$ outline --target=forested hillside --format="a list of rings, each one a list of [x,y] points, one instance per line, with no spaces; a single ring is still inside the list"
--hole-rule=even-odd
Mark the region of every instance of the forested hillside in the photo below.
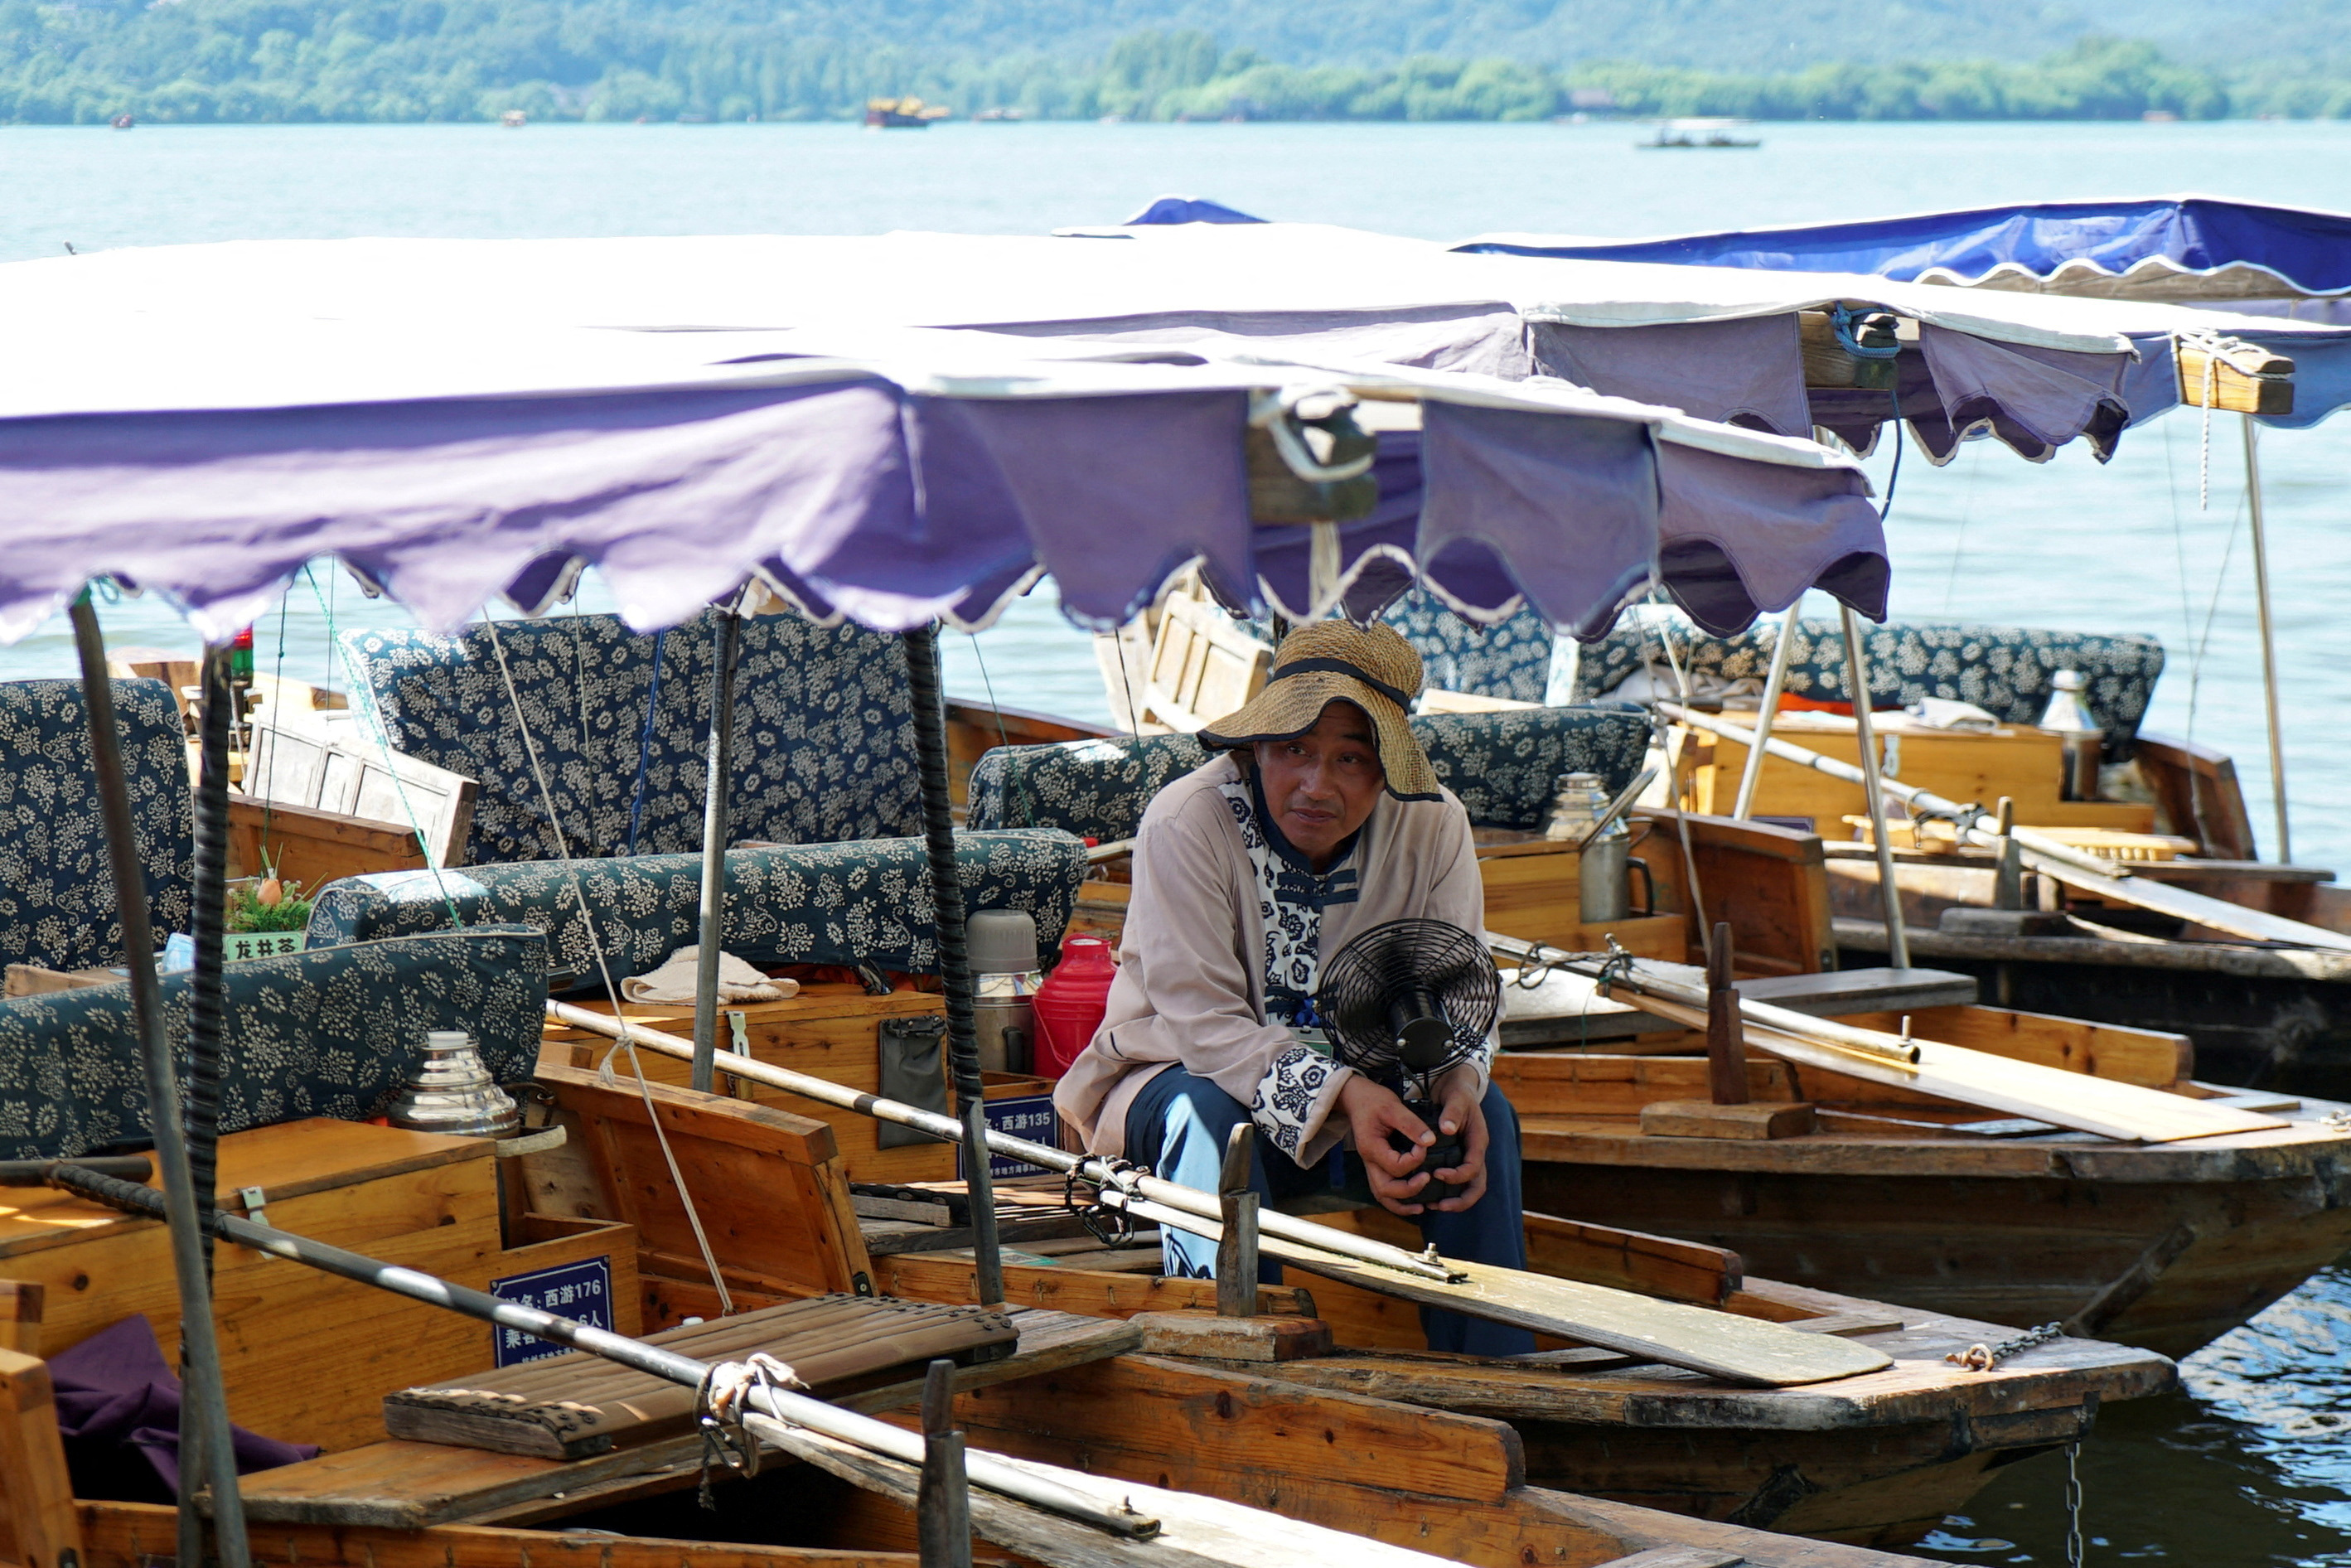
[[[154,120],[472,120],[518,109],[538,119],[820,119],[853,115],[869,95],[916,93],[964,111],[1007,107],[1038,117],[1441,119],[1538,119],[1573,110],[1849,119],[2211,117],[2231,114],[2351,115],[2351,35],[2342,0],[2150,0],[2122,13],[2039,0],[0,0],[0,120],[89,122],[126,112]]]

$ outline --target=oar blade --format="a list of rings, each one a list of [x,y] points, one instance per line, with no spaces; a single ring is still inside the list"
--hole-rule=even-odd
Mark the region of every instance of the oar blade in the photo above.
[[[1833,1335],[1798,1332],[1784,1325],[1577,1281],[1486,1265],[1447,1260],[1464,1278],[1449,1283],[1417,1278],[1264,1238],[1261,1249],[1308,1271],[1393,1296],[1625,1354],[1740,1384],[1782,1386],[1818,1383],[1879,1371],[1892,1364],[1891,1358],[1873,1347]]]

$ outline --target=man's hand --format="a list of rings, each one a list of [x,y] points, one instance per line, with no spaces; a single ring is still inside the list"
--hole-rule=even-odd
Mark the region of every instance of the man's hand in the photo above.
[[[1484,1196],[1487,1186],[1486,1157],[1489,1136],[1482,1113],[1480,1087],[1476,1068],[1465,1063],[1455,1066],[1438,1084],[1440,1127],[1448,1134],[1459,1134],[1464,1151],[1460,1166],[1435,1173],[1438,1178],[1459,1187],[1458,1196],[1432,1206],[1440,1212],[1458,1212],[1470,1208]]]
[[[1435,1142],[1434,1135],[1395,1092],[1361,1073],[1354,1073],[1341,1086],[1339,1108],[1350,1123],[1355,1149],[1363,1160],[1373,1194],[1382,1206],[1401,1216],[1415,1217],[1423,1211],[1413,1197],[1426,1184],[1428,1174],[1421,1170],[1426,1145]],[[1390,1145],[1389,1131],[1402,1133],[1415,1145],[1401,1153]]]

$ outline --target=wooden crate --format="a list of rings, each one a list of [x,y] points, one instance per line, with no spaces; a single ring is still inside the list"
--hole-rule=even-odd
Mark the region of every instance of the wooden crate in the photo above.
[[[609,1260],[615,1328],[633,1333],[639,1325],[634,1235],[626,1226],[597,1226],[550,1240],[509,1248],[503,1244],[491,1144],[319,1118],[230,1134],[220,1143],[220,1193],[232,1208],[242,1187],[261,1186],[270,1224],[477,1289],[543,1269],[600,1258]],[[494,1331],[489,1325],[241,1248],[217,1249],[214,1308],[232,1418],[269,1437],[341,1448],[380,1437],[380,1399],[396,1387],[464,1375],[493,1364]],[[55,1190],[23,1189],[0,1208],[0,1277],[45,1286],[42,1353],[52,1355],[137,1312],[150,1320],[168,1363],[178,1357],[176,1291],[165,1228]]]
[[[2006,726],[1984,734],[1927,729],[1890,713],[1875,716],[1887,777],[1962,802],[1991,804],[2004,794],[2015,800],[2017,823],[2027,826],[2104,828],[2145,833],[2154,827],[2154,806],[2146,803],[2062,800],[2063,744],[2057,733],[2022,726]],[[1811,818],[1824,838],[1848,837],[1843,818],[1867,813],[1864,789],[1779,758],[1766,757],[1752,810],[1757,815]],[[1747,747],[1737,741],[1684,732],[1677,735],[1677,768],[1684,793],[1700,814],[1728,814],[1735,800],[1747,758]],[[1854,721],[1848,716],[1786,711],[1775,718],[1774,736],[1856,767],[1860,750]],[[1752,715],[1733,715],[1741,723],[1752,724]]]
[[[749,1053],[758,1061],[868,1092],[879,1092],[879,1025],[886,1017],[944,1016],[944,997],[908,989],[872,998],[855,984],[818,984],[786,1000],[725,1008],[723,1013],[741,1016]],[[720,1074],[721,1092],[829,1124],[850,1180],[893,1183],[953,1179],[954,1150],[935,1143],[880,1148],[873,1119],[758,1084],[738,1082]],[[546,1039],[562,1048],[541,1058],[559,1065],[593,1069],[613,1044],[605,1038],[550,1026]],[[624,1015],[647,1026],[690,1038],[694,1029],[691,1005],[623,1005]],[[638,1055],[649,1082],[684,1087],[691,1077],[687,1062],[642,1051]],[[722,1017],[719,1041],[721,1049],[738,1050],[731,1025]],[[611,1012],[610,1002],[580,1003],[597,1011]]]
[[[871,998],[854,984],[820,984],[788,1000],[723,1009],[722,1013],[742,1013],[750,1052],[756,1060],[868,1092],[879,1092],[878,1027],[885,1017],[944,1016],[944,997],[929,992],[902,991]],[[721,1072],[717,1083],[721,1092],[830,1125],[847,1179],[859,1182],[911,1183],[956,1179],[956,1152],[952,1146],[935,1142],[881,1148],[875,1119],[756,1083],[739,1081]],[[603,1037],[549,1024],[541,1064],[571,1069],[594,1069],[614,1042]],[[691,1007],[624,1005],[625,1016],[654,1029],[690,1038],[694,1025]],[[1050,1082],[1020,1075],[987,1073],[984,1092],[988,1101],[1050,1093]],[[690,1082],[687,1062],[643,1051],[638,1054],[649,1082],[681,1087]],[[736,1049],[731,1026],[722,1019],[720,1048]],[[582,1003],[597,1011],[611,1012],[610,1003]]]
[[[1601,951],[1610,935],[1637,956],[1681,962],[1688,941],[1682,915],[1672,912],[1587,925],[1581,920],[1581,858],[1568,843],[1547,841],[1537,834],[1478,829],[1479,870],[1485,894],[1485,923],[1488,930],[1576,952]]]

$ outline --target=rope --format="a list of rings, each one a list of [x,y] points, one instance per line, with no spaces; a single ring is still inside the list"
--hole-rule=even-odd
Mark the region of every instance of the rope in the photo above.
[[[736,1308],[706,1236],[698,1210],[668,1140],[636,1051],[617,986],[611,977],[604,944],[601,941],[576,862],[570,857],[559,819],[558,811],[512,678],[495,619],[484,621],[506,690],[515,713],[528,763],[547,810],[549,830],[569,881],[597,965],[621,1030],[620,1038],[600,1063],[600,1073],[610,1080],[612,1058],[625,1048],[653,1129],[716,1294],[722,1316],[733,1316]]]
[[[695,1419],[704,1442],[697,1502],[704,1511],[716,1511],[711,1489],[713,1460],[747,1479],[758,1474],[761,1451],[759,1442],[744,1428],[744,1417],[751,1412],[750,1396],[757,1390],[804,1390],[809,1386],[788,1364],[762,1351],[742,1360],[712,1364],[695,1393]]]
[[[653,667],[644,721],[641,732],[640,749],[632,789],[624,853],[631,855],[636,854],[660,688],[666,632],[665,629],[655,635]]]

